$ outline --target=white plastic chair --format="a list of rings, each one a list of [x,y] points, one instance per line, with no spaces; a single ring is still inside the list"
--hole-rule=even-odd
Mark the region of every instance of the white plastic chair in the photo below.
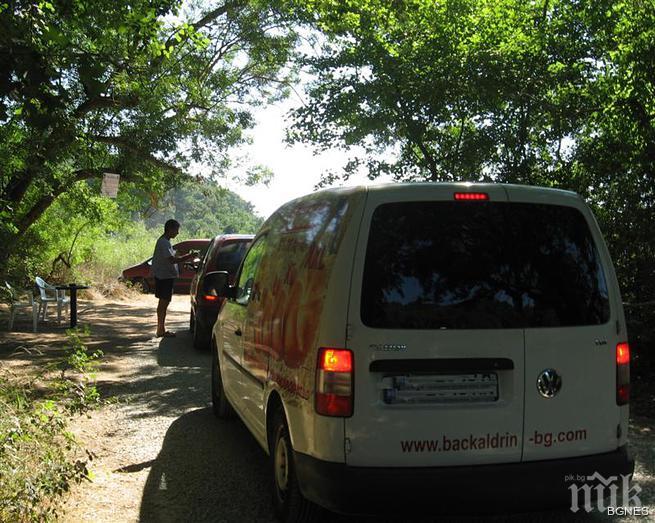
[[[42,321],[45,321],[47,313],[47,308],[49,303],[57,304],[57,320],[59,325],[61,322],[61,315],[62,307],[69,303],[70,299],[66,294],[64,290],[59,290],[54,286],[49,284],[39,277],[35,278],[36,285],[39,291],[39,296],[37,296],[38,306],[38,314]]]
[[[33,329],[34,334],[37,332],[37,325],[38,319],[37,304],[34,299],[32,292],[27,291],[24,295],[18,295],[9,283],[5,282],[5,285],[11,298],[9,315],[8,330],[12,331],[15,318],[19,310],[24,309],[31,309]]]

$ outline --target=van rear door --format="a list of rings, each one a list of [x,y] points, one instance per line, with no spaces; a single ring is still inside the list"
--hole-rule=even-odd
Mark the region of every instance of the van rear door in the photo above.
[[[524,396],[524,348],[523,329],[517,326],[514,302],[520,299],[508,280],[504,241],[505,219],[497,208],[508,200],[502,186],[475,186],[484,196],[456,200],[452,186],[419,186],[396,189],[370,189],[355,258],[348,315],[348,348],[354,352],[354,414],[345,420],[346,463],[357,466],[423,466],[520,462],[522,449]]]
[[[525,369],[525,430],[523,460],[528,461],[594,454],[616,450],[621,434],[621,410],[616,401],[616,344],[622,341],[617,333],[619,298],[611,267],[611,263],[599,231],[589,209],[577,198],[564,203],[545,204],[535,199],[536,193],[516,187],[509,194],[516,222],[528,231],[514,256],[524,275]]]

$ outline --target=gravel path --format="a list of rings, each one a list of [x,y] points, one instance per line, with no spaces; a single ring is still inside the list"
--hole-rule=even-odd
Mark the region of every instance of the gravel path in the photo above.
[[[167,327],[178,332],[177,338],[153,339],[155,298],[147,295],[138,303],[87,302],[83,304],[82,322],[92,325],[92,336],[89,345],[101,348],[105,353],[98,381],[102,395],[111,402],[97,411],[75,420],[72,428],[85,447],[95,455],[91,468],[94,479],[74,488],[64,508],[63,522],[170,522],[185,521],[272,522],[267,457],[239,420],[219,421],[213,417],[209,403],[209,354],[193,350],[188,330],[188,297],[173,297]],[[457,521],[536,521],[638,521],[655,520],[655,423],[647,417],[637,417],[632,424],[631,441],[638,460],[635,481],[642,488],[641,501],[652,508],[653,517],[622,518],[597,515],[574,517],[569,511],[528,514],[490,518],[462,518]],[[27,345],[42,339],[55,346],[63,340],[62,329],[51,328],[49,333],[36,337],[25,332],[11,337]],[[12,364],[18,367],[33,364],[30,357],[12,357]],[[329,520],[340,523],[353,523],[364,519],[333,516]],[[7,335],[1,333],[0,346],[6,348]],[[381,518],[365,518],[372,523]],[[47,358],[53,354],[44,353],[40,358]]]
[[[76,421],[73,431],[96,456],[90,467],[94,475],[93,481],[74,489],[66,508],[64,521],[76,522],[159,521],[270,521],[265,455],[240,422],[219,423],[212,414],[209,402],[209,354],[193,350],[188,329],[188,297],[178,296],[171,303],[167,327],[178,333],[176,338],[153,339],[154,298],[146,297],[139,307],[126,307],[120,318],[113,318],[112,324],[118,331],[131,322],[129,343],[101,347],[105,352],[104,365],[99,377],[99,388],[103,397],[112,399],[112,404]],[[96,325],[93,332],[104,333],[104,325]]]

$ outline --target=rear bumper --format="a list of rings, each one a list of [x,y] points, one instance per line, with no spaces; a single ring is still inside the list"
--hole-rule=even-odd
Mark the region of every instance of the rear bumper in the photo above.
[[[456,467],[389,468],[379,467],[353,467],[342,464],[322,461],[304,454],[295,453],[295,461],[299,484],[305,497],[324,507],[337,512],[366,514],[389,513],[465,513],[474,514],[515,512],[571,507],[571,493],[569,487],[573,482],[581,486],[581,482],[569,478],[587,477],[597,472],[605,478],[632,474],[635,463],[624,446],[613,452],[589,456],[545,461]]]

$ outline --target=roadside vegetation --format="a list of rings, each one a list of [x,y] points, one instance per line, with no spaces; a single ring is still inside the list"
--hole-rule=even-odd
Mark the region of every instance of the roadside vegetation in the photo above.
[[[21,254],[11,258],[4,276],[11,281],[16,289],[28,288],[35,275],[40,275],[52,283],[76,281],[91,284],[93,293],[115,298],[131,298],[137,291],[117,281],[122,269],[151,257],[155,239],[162,234],[164,220],[174,216],[183,223],[181,238],[210,237],[223,232],[253,232],[261,222],[250,205],[233,193],[222,189],[216,183],[190,180],[165,194],[156,203],[124,190],[116,201],[86,194],[87,187],[81,187],[59,198],[30,229],[17,249]],[[88,331],[68,330],[64,354],[43,368],[35,367],[35,374],[14,371],[0,360],[0,521],[43,521],[57,518],[60,498],[73,484],[89,479],[88,462],[94,457],[82,448],[67,427],[72,416],[82,414],[102,403],[93,380],[102,353],[87,350],[84,341]],[[0,301],[9,302],[16,297],[3,286],[0,290]],[[16,350],[40,351],[38,346]],[[50,353],[53,347],[42,347]]]
[[[14,373],[0,363],[0,521],[41,521],[56,518],[58,508],[59,496],[68,490],[72,484],[89,478],[88,463],[93,457],[87,453],[85,459],[80,458],[83,452],[75,438],[67,429],[68,420],[74,415],[86,412],[99,405],[101,401],[95,385],[95,371],[102,355],[99,351],[90,352],[84,343],[87,331],[67,330],[68,341],[63,356],[30,376]]]
[[[28,287],[36,274],[52,282],[75,282],[93,285],[94,291],[107,296],[124,294],[126,289],[118,280],[122,270],[151,256],[156,239],[162,234],[164,222],[173,216],[182,223],[181,234],[175,241],[191,238],[211,238],[217,234],[235,232],[251,233],[255,231],[263,220],[255,214],[251,205],[232,192],[221,188],[215,182],[190,180],[164,194],[156,203],[131,192],[129,187],[121,190],[116,201],[86,194],[86,187],[60,197],[29,230],[16,250],[19,254],[11,257],[4,276],[17,287]]]

